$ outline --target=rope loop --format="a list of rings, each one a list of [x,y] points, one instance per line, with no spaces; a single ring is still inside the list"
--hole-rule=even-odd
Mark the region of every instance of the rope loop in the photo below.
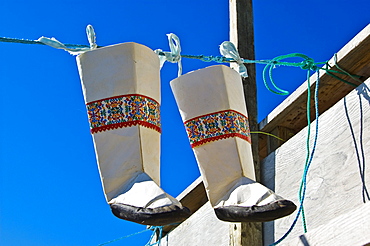
[[[96,36],[93,26],[89,24],[86,28],[86,32],[90,47],[91,51],[92,50],[97,48],[96,40]]]
[[[263,81],[266,88],[271,92],[278,95],[288,95],[289,93],[288,91],[278,88],[275,83],[272,75],[272,71],[279,63],[279,61],[280,57],[276,57],[269,61],[264,68],[262,74],[263,72]],[[275,90],[271,89],[267,82],[268,78],[270,81]]]
[[[280,95],[287,95],[290,93],[277,87],[274,81],[272,74],[272,70],[277,66],[281,65],[286,66],[299,67],[302,69],[310,71],[317,71],[320,69],[317,65],[322,63],[315,63],[315,61],[311,58],[303,54],[299,53],[291,53],[293,54],[282,55],[274,58],[267,62],[264,69],[263,70],[263,80],[266,87],[270,92]],[[300,62],[291,62],[281,61],[289,58],[301,58],[304,60]],[[267,82],[268,79],[272,85],[274,89],[270,88]]]

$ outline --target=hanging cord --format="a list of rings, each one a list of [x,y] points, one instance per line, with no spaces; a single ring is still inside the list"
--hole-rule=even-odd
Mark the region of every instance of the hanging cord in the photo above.
[[[123,239],[131,237],[148,231],[150,230],[148,229],[141,231],[128,235],[112,240],[98,245],[99,246],[101,246],[109,244],[114,242],[119,241]]]
[[[337,62],[337,53],[334,54],[334,59],[335,67],[336,67],[345,74],[355,80],[360,83],[362,83],[362,81],[357,78],[362,77],[357,75],[352,75],[340,67]],[[356,87],[359,85],[355,85]]]
[[[152,230],[153,230],[153,232],[148,242],[145,246],[153,246],[157,245],[159,246],[161,242],[163,231],[163,226],[150,226],[149,229]],[[150,242],[153,240],[153,239],[156,234],[157,236],[157,241],[153,243]]]
[[[328,69],[329,65],[327,61],[326,66],[326,68],[320,68],[323,69],[329,75],[334,78],[341,81],[354,87],[357,87],[358,85],[345,80],[335,75],[334,73],[337,73],[349,76],[349,77],[358,82],[361,84],[363,82],[358,78],[363,77],[358,75],[353,75],[349,73],[340,67],[337,62],[337,53],[335,53],[333,59],[334,57],[334,66],[341,71],[331,70],[333,69]]]
[[[285,140],[273,134],[261,131],[250,131],[251,134],[262,134],[273,137],[281,141],[284,141],[285,143]]]
[[[97,246],[101,246],[116,242],[130,237],[135,236],[142,233],[150,231],[153,231],[151,236],[149,240],[145,245],[146,246],[151,246],[160,245],[163,233],[163,227],[165,226],[148,226],[147,229],[128,235],[100,244]],[[157,236],[158,234],[158,239],[156,242],[152,243],[151,242],[156,234]]]
[[[316,128],[316,131],[314,145],[311,153],[310,150],[310,146],[311,124],[311,117],[310,113],[311,105],[311,91],[310,84],[308,81],[307,96],[307,125],[308,125],[307,129],[306,150],[307,155],[306,156],[305,166],[304,170],[308,170],[308,166],[313,157],[316,147],[318,133],[318,129]],[[306,223],[305,212],[303,202],[303,189],[306,189],[306,178],[302,178],[299,191],[299,200],[302,201],[302,222],[305,234],[307,231],[307,227]],[[316,127],[318,126],[318,83],[315,88],[315,109]],[[307,75],[307,80],[311,79],[310,78],[310,73],[308,70]],[[319,73],[317,75],[319,78]]]
[[[366,186],[365,177],[365,160],[366,160],[364,151],[363,140],[363,124],[364,118],[363,120],[362,103],[361,93],[359,90],[357,93],[358,95],[360,112],[359,125],[359,140],[357,141],[356,139],[354,127],[351,121],[350,116],[348,110],[347,101],[345,97],[344,100],[344,109],[347,120],[349,125],[349,129],[351,133],[353,143],[357,159],[358,166],[361,180],[362,184],[362,194],[363,202],[365,203],[369,201],[370,201],[370,196]]]
[[[316,148],[318,136],[319,126],[319,112],[318,101],[319,79],[319,72],[317,69],[317,78],[315,90],[315,97],[314,95],[315,103],[315,111],[316,123],[315,134],[311,154],[310,151],[309,142],[311,130],[310,125],[311,124],[309,114],[310,116],[310,109],[311,108],[307,107],[307,118],[308,122],[307,135],[307,144],[306,148],[307,150],[307,154],[303,173],[299,193],[299,199],[300,205],[296,216],[291,226],[288,230],[282,237],[272,244],[270,246],[276,245],[282,242],[291,232],[295,226],[301,214],[304,210],[303,205],[305,197],[307,185],[307,176],[310,165],[311,165]],[[309,70],[308,73],[308,82],[307,101],[310,101],[311,95],[310,91]],[[306,231],[306,221],[304,217],[303,222]],[[307,102],[307,105],[310,106],[310,102]]]

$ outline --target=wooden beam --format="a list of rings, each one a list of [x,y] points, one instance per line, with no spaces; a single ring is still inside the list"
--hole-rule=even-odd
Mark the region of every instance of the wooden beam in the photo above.
[[[229,4],[230,14],[230,40],[237,48],[241,57],[244,58],[254,60],[255,58],[254,43],[253,10],[252,12],[252,0],[230,0]],[[249,121],[251,131],[258,131],[257,112],[257,98],[256,75],[255,64],[246,64],[249,76],[242,79]],[[258,136],[252,133],[252,148],[257,180],[260,181],[260,172],[258,152]],[[231,64],[232,67],[238,65],[234,64]]]
[[[164,237],[161,240],[160,246],[216,246],[220,245],[225,246],[229,244],[229,223],[219,220],[216,216],[213,208],[211,204],[208,202],[199,209],[199,210],[184,222],[179,225],[173,230]],[[151,242],[152,243],[156,242],[156,239]]]
[[[264,132],[273,133],[274,129],[281,127],[288,129],[292,133],[297,133],[307,125],[306,109],[307,95],[307,80],[295,91],[266,117],[259,125],[259,130]],[[366,80],[370,75],[370,23],[337,53],[337,64],[343,69],[352,74],[356,74],[363,77],[358,78],[362,81]],[[319,110],[320,114],[324,112],[355,88],[336,79],[321,71],[320,76],[319,103]],[[269,141],[267,136],[260,136],[259,141],[259,157],[262,161],[270,152],[280,146],[276,146],[269,150]],[[313,91],[315,86],[317,76],[316,74],[310,77],[311,91]],[[336,75],[355,84],[359,84],[359,82],[347,76],[341,75]],[[311,119],[314,120],[314,104],[312,100]],[[335,67],[334,57],[329,62],[330,66]],[[285,136],[287,141],[293,134]]]
[[[242,58],[254,60],[255,58],[254,41],[254,32],[253,13],[252,0],[229,0],[230,24],[230,40],[237,48]],[[262,245],[262,223],[231,223],[229,232],[230,236],[230,246],[258,246]],[[258,131],[257,112],[257,98],[256,75],[255,64],[246,64],[249,76],[242,79],[250,127],[251,131]],[[257,181],[260,181],[260,173],[261,175],[258,151],[258,135],[252,133],[252,148],[256,177]]]
[[[180,194],[177,198],[182,204],[188,208],[189,208],[192,213],[194,212],[206,203],[208,200],[203,182],[202,181],[202,177],[198,177],[195,181]],[[192,195],[193,196],[188,196],[188,195],[191,191]],[[194,199],[197,197],[199,199]]]
[[[204,185],[202,179],[202,177],[198,177],[193,183],[184,190],[181,194],[176,197],[181,203],[184,206],[190,209],[192,215],[194,213],[205,204],[208,200]],[[164,226],[163,231],[164,232],[163,236],[167,234],[170,231],[177,227],[177,225]]]

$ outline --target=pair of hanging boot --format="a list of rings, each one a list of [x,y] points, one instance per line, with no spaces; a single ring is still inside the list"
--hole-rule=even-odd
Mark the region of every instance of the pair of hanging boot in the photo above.
[[[148,47],[135,43],[124,43],[88,51],[78,56],[77,61],[100,173],[106,199],[114,215],[122,219],[146,225],[164,225],[183,221],[190,215],[190,211],[174,198],[160,188],[160,63],[157,55]],[[206,68],[183,75],[172,81],[171,86],[173,91],[203,178],[209,200],[213,207],[218,218],[225,221],[238,222],[257,222],[274,220],[292,213],[296,207],[293,203],[278,196],[273,192],[255,181],[247,114],[240,75],[230,68],[222,65]]]

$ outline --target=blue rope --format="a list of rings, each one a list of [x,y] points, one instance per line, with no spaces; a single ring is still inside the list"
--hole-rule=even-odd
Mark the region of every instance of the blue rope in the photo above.
[[[98,246],[102,246],[108,244],[121,240],[127,238],[143,233],[149,231],[149,229],[147,229],[142,231],[141,231],[128,235],[112,240],[98,245]]]
[[[148,229],[141,231],[128,235],[112,240],[98,245],[99,246],[101,246],[109,244],[120,240],[134,236],[148,231],[151,230],[153,230],[153,232],[148,242],[145,246],[151,246],[160,245],[161,240],[163,233],[163,226],[150,226]],[[158,235],[158,239],[156,242],[152,243],[151,242],[156,234],[157,234],[157,231],[159,231]]]
[[[305,55],[298,53],[293,53],[291,54],[279,56],[270,60],[250,60],[241,58],[242,63],[257,64],[264,64],[265,66],[263,73],[263,80],[266,87],[270,92],[280,95],[287,95],[290,93],[277,87],[273,79],[272,74],[272,70],[277,66],[286,66],[299,67],[305,70],[311,70],[315,71],[320,69],[325,70],[327,74],[341,81],[351,85],[357,87],[357,85],[342,79],[332,73],[337,73],[347,75],[353,78],[358,77],[362,77],[357,75],[352,75],[342,69],[338,68],[342,71],[338,71],[326,68],[318,67],[318,65],[323,64],[327,64],[327,62],[316,62],[311,58]],[[236,62],[233,58],[227,58],[223,56],[190,55],[181,55],[181,57],[194,59],[198,59],[205,62],[227,63]],[[18,43],[25,44],[33,44],[46,45],[41,42],[36,40],[32,40],[12,38],[0,37],[0,42]],[[89,45],[71,44],[63,44],[68,48],[89,48]],[[302,62],[288,62],[280,61],[289,58],[298,58],[296,57],[304,59]],[[268,86],[267,79],[268,77],[274,89],[272,89]],[[159,51],[159,55],[165,56],[165,53]],[[104,46],[96,46],[100,48]]]
[[[45,45],[45,44],[39,41],[35,40],[22,39],[12,38],[0,37],[0,42],[18,43],[25,44],[32,44]],[[91,47],[89,45],[71,44],[63,44],[69,48],[87,48]],[[97,46],[100,47],[102,46]]]
[[[300,199],[300,205],[296,216],[291,226],[285,234],[278,240],[270,245],[271,246],[276,245],[282,242],[291,232],[295,226],[298,220],[301,213],[304,209],[304,205],[303,205],[305,197],[307,184],[307,177],[308,171],[313,159],[316,148],[318,136],[319,124],[319,115],[318,100],[319,78],[319,72],[317,69],[317,78],[315,90],[315,109],[316,125],[314,141],[312,151],[311,153],[307,155],[307,157],[301,182],[300,193],[299,191]],[[310,83],[308,78],[308,95],[307,100],[310,100]],[[308,132],[307,141],[309,141],[310,133],[310,126],[311,122],[309,122],[308,127]],[[308,114],[311,108],[307,108]],[[303,221],[304,225],[306,224],[305,220]]]
[[[307,107],[307,130],[306,149],[307,156],[306,154],[305,169],[308,164],[309,159],[311,154],[310,151],[310,142],[311,122],[311,117],[310,113],[311,105],[311,91],[310,84],[308,81],[307,98],[307,104],[306,109]],[[307,231],[304,206],[302,206],[302,220],[304,232],[308,232]],[[303,199],[302,198],[302,190],[303,188],[306,184],[302,178],[299,191],[299,200]],[[309,81],[310,78],[310,74],[308,70],[307,75],[307,80]]]
[[[351,134],[354,146],[358,164],[358,167],[360,172],[360,176],[362,183],[362,192],[363,202],[366,203],[366,197],[368,201],[370,201],[370,197],[366,185],[364,171],[365,173],[365,155],[363,145],[363,120],[362,105],[362,101],[360,93],[358,93],[359,99],[359,107],[361,111],[360,113],[360,117],[359,121],[360,123],[359,130],[360,128],[359,144],[357,144],[357,143],[353,126],[351,122],[348,110],[347,105],[346,99],[344,97],[344,108],[346,117],[348,121],[349,127]],[[359,151],[360,152],[361,150],[361,158],[360,155]],[[359,149],[360,146],[360,150]]]
[[[163,226],[153,226],[148,229],[153,230],[153,232],[148,242],[145,246],[151,246],[160,245],[160,244],[162,237],[163,230]],[[158,240],[156,242],[152,243],[151,242],[154,237],[157,233],[157,229],[158,231]]]

